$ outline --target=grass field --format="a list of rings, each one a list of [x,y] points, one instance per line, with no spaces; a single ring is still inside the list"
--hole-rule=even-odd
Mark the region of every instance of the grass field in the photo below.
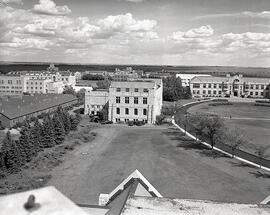
[[[233,103],[233,105],[209,106],[209,103],[205,103],[203,104],[196,105],[187,110],[191,113],[200,113],[215,114],[225,118],[225,125],[228,127],[237,127],[241,129],[245,132],[248,142],[248,143],[240,147],[245,150],[254,153],[257,147],[269,147],[268,151],[270,152],[270,132],[269,134],[270,126],[270,107],[260,106],[255,106],[254,103]]]
[[[71,155],[66,161],[56,168],[48,185],[53,185],[70,198],[77,203],[96,204],[100,193],[109,193],[127,177],[132,172],[137,169],[156,187],[161,194],[166,197],[179,198],[212,200],[227,202],[258,203],[268,196],[270,187],[269,182],[270,174],[259,169],[251,167],[231,158],[225,157],[201,146],[195,144],[176,128],[168,126],[155,126],[129,127],[125,125],[105,125],[92,131],[97,133],[96,139],[92,143],[97,146],[86,145]]]

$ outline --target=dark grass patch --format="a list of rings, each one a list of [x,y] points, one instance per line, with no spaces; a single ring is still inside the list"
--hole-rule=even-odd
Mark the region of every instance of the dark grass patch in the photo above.
[[[248,163],[240,162],[229,161],[229,163],[230,163],[235,167],[244,167],[257,169],[257,167],[249,164]]]
[[[255,171],[257,172],[248,172],[253,175],[257,178],[263,178],[270,179],[270,174],[268,173],[263,173],[259,171]]]
[[[200,154],[201,155],[205,157],[214,158],[212,159],[223,158],[229,158],[231,157],[218,151],[213,150],[208,148],[209,149],[205,149],[199,152]]]

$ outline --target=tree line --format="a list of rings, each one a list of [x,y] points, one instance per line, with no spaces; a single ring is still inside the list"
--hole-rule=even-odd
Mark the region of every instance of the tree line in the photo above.
[[[233,158],[236,152],[239,148],[245,144],[248,144],[249,140],[248,141],[247,136],[243,130],[239,128],[229,128],[225,126],[223,119],[216,115],[198,114],[190,114],[186,112],[176,119],[177,124],[184,127],[185,131],[189,130],[188,131],[196,136],[196,141],[200,140],[199,139],[210,143],[212,150],[215,145],[219,144],[219,146],[225,145],[227,149],[229,148]],[[260,160],[260,166],[263,158],[264,159],[269,157],[268,151],[269,147],[258,146],[255,150],[256,155]]]
[[[57,110],[52,115],[48,114],[43,118],[43,122],[39,122],[38,117],[31,123],[27,120],[23,121],[23,125],[21,128],[19,140],[13,140],[9,131],[7,133],[0,150],[0,170],[11,173],[19,171],[21,167],[34,158],[38,153],[44,149],[49,148],[62,144],[64,140],[66,135],[72,130],[76,130],[79,123],[81,119],[79,115],[74,116],[69,114],[67,110],[59,106]]]
[[[181,79],[182,78],[174,76],[170,76],[165,78],[163,78],[163,100],[166,101],[176,101],[180,99],[187,99],[191,98],[191,94],[190,89],[189,87],[184,87],[183,88]]]

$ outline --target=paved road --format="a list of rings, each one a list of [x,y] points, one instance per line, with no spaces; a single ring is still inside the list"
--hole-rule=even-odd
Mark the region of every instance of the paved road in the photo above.
[[[203,155],[200,150],[176,146],[181,143],[182,135],[176,130],[172,128],[156,129],[152,128],[118,127],[113,125],[107,129],[113,131],[110,135],[114,134],[107,142],[103,149],[96,153],[96,159],[87,161],[86,157],[80,167],[80,162],[73,162],[71,157],[68,162],[75,163],[72,167],[72,171],[67,172],[63,168],[63,174],[55,175],[49,184],[54,185],[73,200],[79,203],[97,204],[99,193],[109,193],[126,177],[137,168],[157,188],[162,195],[167,197],[203,199],[231,202],[258,203],[267,197],[270,192],[270,178],[256,177],[257,169],[246,167],[240,167],[237,160],[222,157],[215,159],[211,157]],[[97,128],[96,132],[104,136],[104,127],[102,131]],[[68,181],[72,175],[73,179]]]

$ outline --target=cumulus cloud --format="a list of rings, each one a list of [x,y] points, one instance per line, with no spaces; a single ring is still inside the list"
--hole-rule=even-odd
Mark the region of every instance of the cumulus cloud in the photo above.
[[[51,0],[39,0],[39,4],[34,5],[33,11],[35,11],[37,13],[52,15],[66,15],[72,12],[71,11],[66,5],[62,6],[56,6],[55,2]]]

